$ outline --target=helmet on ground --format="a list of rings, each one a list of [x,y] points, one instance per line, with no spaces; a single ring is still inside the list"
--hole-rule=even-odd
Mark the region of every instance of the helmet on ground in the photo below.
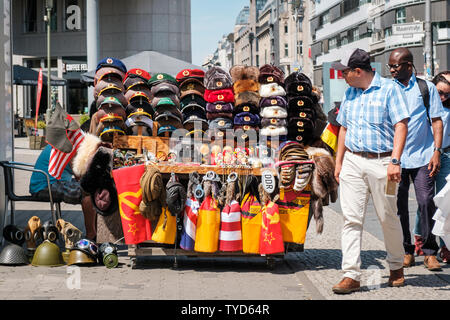
[[[72,249],[69,256],[68,260],[67,265],[75,265],[92,264],[96,264],[96,259],[94,258],[90,255],[78,249]]]
[[[29,261],[26,253],[24,249],[20,246],[16,244],[7,244],[9,245],[5,246],[0,254],[0,264],[5,265],[28,265]]]
[[[59,247],[54,243],[48,240],[44,240],[37,248],[32,260],[32,266],[60,266],[64,265],[64,261]]]

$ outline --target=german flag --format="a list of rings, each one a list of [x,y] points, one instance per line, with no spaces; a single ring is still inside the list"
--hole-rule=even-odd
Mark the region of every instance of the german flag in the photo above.
[[[339,124],[336,120],[339,111],[339,107],[334,108],[328,112],[328,123],[321,135],[321,138],[323,142],[325,142],[333,151],[335,155],[337,148],[337,143],[340,125]]]

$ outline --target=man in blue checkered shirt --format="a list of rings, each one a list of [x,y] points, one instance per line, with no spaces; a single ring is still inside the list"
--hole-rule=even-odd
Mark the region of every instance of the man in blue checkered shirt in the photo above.
[[[343,280],[332,288],[334,293],[345,294],[360,290],[361,264],[360,256],[363,226],[369,195],[371,195],[376,212],[382,227],[387,254],[387,260],[390,270],[388,286],[404,286],[403,263],[404,254],[402,228],[397,213],[396,198],[397,184],[401,178],[400,158],[404,147],[408,129],[409,112],[404,94],[399,85],[392,81],[381,77],[377,72],[372,71],[369,54],[360,48],[346,53],[340,62],[333,63],[332,68],[341,70],[345,80],[350,87],[346,90],[337,119],[341,126],[338,138],[335,175],[340,187],[340,200],[344,221],[341,239],[342,255],[342,267],[344,274]]]

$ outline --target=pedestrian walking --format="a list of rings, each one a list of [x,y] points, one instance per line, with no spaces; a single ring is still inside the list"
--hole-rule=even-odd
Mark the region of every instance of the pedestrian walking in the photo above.
[[[346,91],[336,120],[341,126],[339,133],[336,160],[335,177],[340,185],[340,198],[344,222],[341,239],[343,280],[332,288],[334,293],[345,294],[360,290],[361,264],[360,256],[364,218],[366,211],[369,195],[371,195],[377,215],[382,227],[387,254],[387,260],[390,269],[389,286],[404,286],[403,263],[404,252],[401,225],[397,213],[395,190],[401,176],[400,158],[403,150],[408,128],[409,113],[406,103],[406,98],[400,87],[392,81],[384,78],[372,70],[369,54],[362,49],[355,49],[345,55],[340,61],[332,64],[332,68],[341,70],[345,80],[350,87]]]
[[[442,116],[443,128],[442,152],[440,157],[441,167],[436,177],[436,193],[438,193],[442,190],[446,183],[446,178],[450,173],[450,71],[448,70],[440,73],[434,77],[432,81],[436,87],[443,106],[443,112]],[[450,252],[445,245],[443,240],[440,238],[439,246],[441,247],[440,253],[440,257],[444,263],[450,263]]]
[[[421,214],[419,215],[421,228],[420,233],[423,239],[422,250],[425,254],[424,265],[431,271],[442,270],[436,258],[438,247],[435,236],[431,232],[434,225],[433,216],[436,210],[433,199],[435,192],[435,177],[440,167],[440,156],[442,152],[442,123],[441,116],[443,109],[436,87],[430,82],[416,77],[414,71],[413,55],[408,49],[402,47],[392,51],[389,58],[388,68],[394,79],[400,86],[406,95],[410,114],[410,119],[408,123],[408,133],[403,154],[401,158],[402,173],[398,191],[397,200],[398,213],[402,225],[405,254],[403,266],[410,267],[415,265],[414,252],[415,246],[411,242],[411,236],[409,220],[408,197],[410,181],[413,181],[416,197]]]

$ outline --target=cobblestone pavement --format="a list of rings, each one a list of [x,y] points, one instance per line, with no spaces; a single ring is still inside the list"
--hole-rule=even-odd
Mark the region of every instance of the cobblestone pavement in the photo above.
[[[119,268],[109,269],[103,266],[82,267],[73,269],[66,266],[52,268],[27,266],[0,266],[0,300],[21,299],[62,299],[66,300],[79,299],[100,299],[113,300],[117,299],[182,300],[231,300],[311,300],[334,299],[357,300],[387,299],[394,300],[410,299],[429,300],[450,300],[450,284],[423,267],[422,263],[405,270],[406,286],[402,288],[391,288],[387,286],[389,272],[385,259],[384,242],[364,230],[362,250],[362,291],[348,295],[334,295],[330,288],[341,280],[342,274],[341,269],[340,232],[342,224],[341,214],[329,207],[324,207],[325,224],[323,234],[319,235],[315,234],[315,223],[312,221],[307,234],[304,252],[289,253],[283,259],[279,259],[273,271],[267,268],[265,259],[261,257],[214,257],[198,258],[178,256],[178,269],[173,269],[173,257],[161,256],[145,257],[139,258],[135,269],[128,266],[129,260],[125,246],[121,247]],[[16,207],[18,211],[16,221],[19,226],[23,226],[30,216],[37,214],[43,219],[50,219],[48,204],[24,203],[17,203]],[[81,210],[80,206],[62,205],[63,217],[84,230]],[[40,152],[27,149],[22,139],[16,146],[16,161],[34,162]],[[29,178],[26,174],[18,174],[16,178],[19,191],[26,192]],[[448,272],[448,265],[443,266]]]

